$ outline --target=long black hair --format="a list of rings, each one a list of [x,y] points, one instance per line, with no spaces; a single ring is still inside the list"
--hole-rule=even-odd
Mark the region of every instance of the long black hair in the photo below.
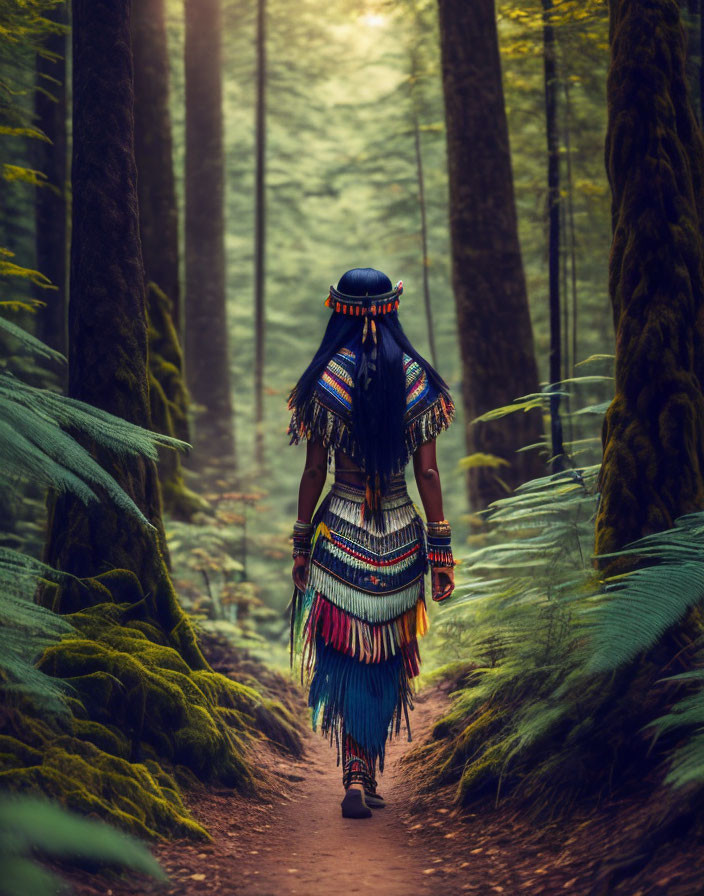
[[[363,318],[332,312],[319,348],[288,398],[300,409],[309,400],[319,378],[332,356],[344,346],[351,348],[356,355],[352,401],[352,418],[354,435],[361,457],[355,458],[373,482],[378,473],[380,488],[384,489],[390,475],[403,469],[408,457],[403,423],[406,404],[406,389],[403,356],[404,352],[419,363],[425,370],[432,385],[449,395],[448,385],[432,366],[413,346],[403,330],[396,310],[375,317],[376,343],[370,336],[362,343]],[[384,294],[392,290],[391,281],[384,273],[372,268],[357,268],[347,271],[340,279],[336,288],[346,295],[363,297]]]

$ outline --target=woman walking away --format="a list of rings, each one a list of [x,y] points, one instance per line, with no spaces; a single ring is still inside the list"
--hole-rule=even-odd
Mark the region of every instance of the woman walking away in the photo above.
[[[443,517],[441,485],[436,462],[435,437],[452,423],[455,408],[445,381],[411,344],[397,319],[402,282],[393,287],[385,273],[367,267],[346,272],[325,300],[332,313],[320,347],[289,396],[291,445],[307,438],[306,462],[299,489],[298,516],[293,533],[293,592],[291,616],[291,658],[300,651],[302,680],[307,677],[313,726],[336,743],[345,794],[341,804],[343,817],[364,818],[385,802],[377,790],[376,769],[383,773],[386,738],[400,731],[402,716],[411,740],[409,709],[413,708],[410,680],[420,673],[418,638],[426,632],[425,575],[430,565],[433,600],[445,600],[455,588],[450,524]],[[407,493],[404,470],[411,458],[428,528]],[[315,511],[333,459],[335,478],[331,488]]]

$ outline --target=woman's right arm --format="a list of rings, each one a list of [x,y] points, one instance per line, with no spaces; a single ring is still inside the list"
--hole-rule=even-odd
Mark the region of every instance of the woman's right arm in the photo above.
[[[442,504],[442,491],[436,457],[436,441],[434,439],[419,446],[413,456],[413,464],[415,479],[426,516],[427,521],[440,521],[444,519]]]
[[[413,456],[414,475],[425,513],[428,522],[438,522],[444,520],[441,485],[436,456],[436,443],[434,439],[419,445]],[[454,571],[452,567],[432,569],[432,596],[434,600],[439,601],[449,597],[454,589]]]

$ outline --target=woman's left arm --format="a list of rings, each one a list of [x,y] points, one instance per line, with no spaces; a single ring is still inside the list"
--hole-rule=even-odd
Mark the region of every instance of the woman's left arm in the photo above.
[[[327,472],[327,449],[318,439],[310,438],[307,442],[306,460],[299,487],[298,504],[298,522],[310,523],[312,516],[326,480]],[[308,556],[300,555],[294,558],[292,577],[297,588],[304,590],[307,576]]]

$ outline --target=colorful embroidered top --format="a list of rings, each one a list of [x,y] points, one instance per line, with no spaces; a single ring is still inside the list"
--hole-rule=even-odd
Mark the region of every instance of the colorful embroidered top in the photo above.
[[[303,438],[318,436],[326,447],[341,450],[359,463],[360,455],[352,431],[352,407],[356,353],[351,349],[343,346],[330,360],[319,378],[312,395],[303,408],[296,407],[294,403],[289,404],[292,414],[288,432],[291,437],[290,444],[298,443]],[[454,418],[455,406],[449,395],[438,390],[430,381],[423,366],[405,353],[403,357],[406,385],[406,408],[404,418],[405,441],[408,454],[406,464],[418,446],[432,439],[449,426]]]

